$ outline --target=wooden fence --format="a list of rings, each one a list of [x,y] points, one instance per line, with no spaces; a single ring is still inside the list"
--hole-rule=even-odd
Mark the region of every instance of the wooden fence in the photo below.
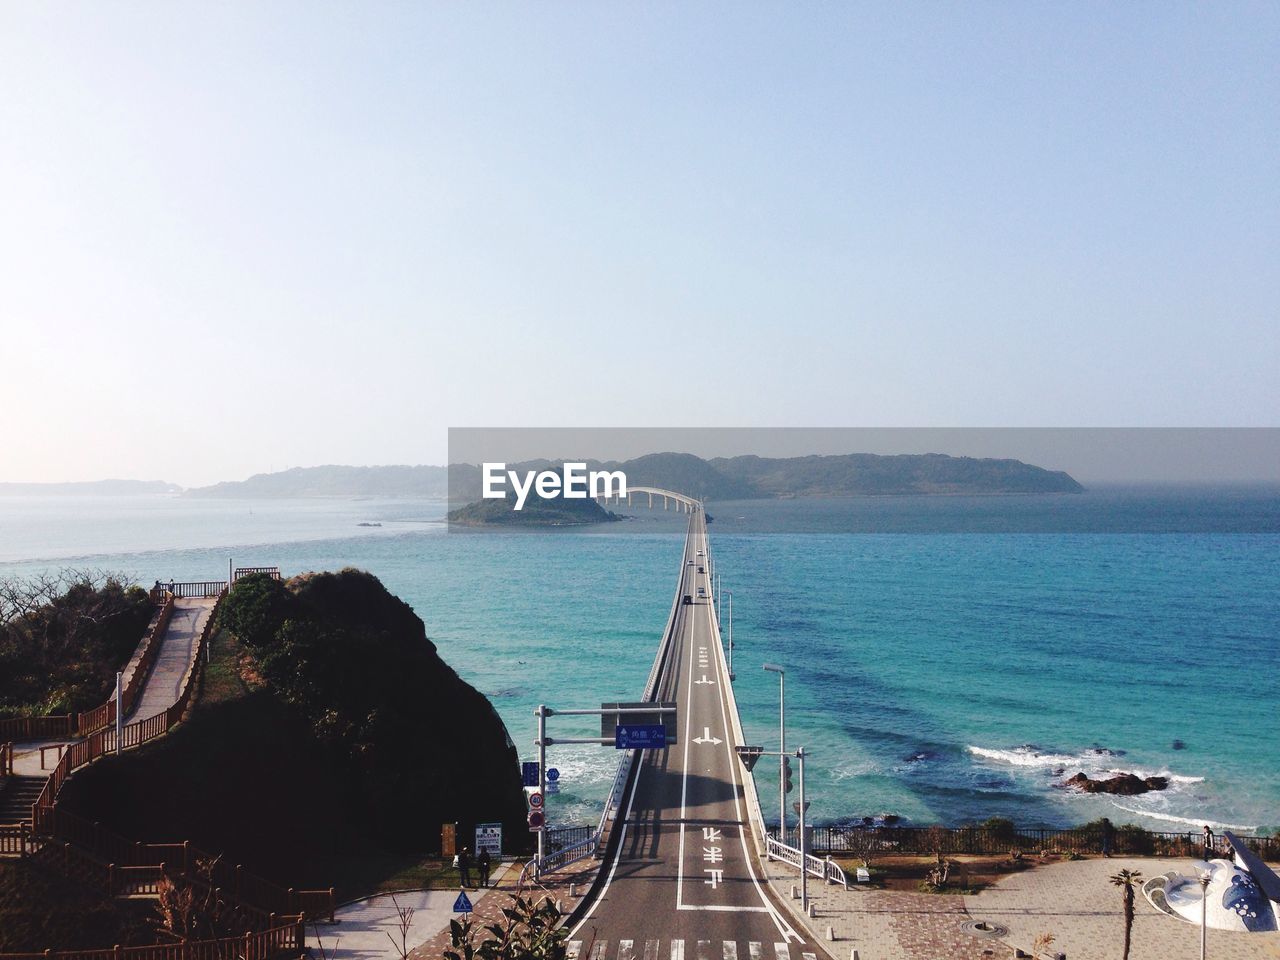
[[[227,590],[228,584],[224,579],[219,581],[206,581],[186,582],[170,581],[166,583],[157,582],[151,591],[152,600],[159,603],[166,596],[181,598],[206,598],[217,597]]]
[[[121,694],[124,717],[132,711],[144,687],[170,621],[173,609],[173,596],[167,595],[161,599],[159,607],[150,622],[142,640],[123,672]],[[107,702],[91,710],[78,713],[75,726],[77,736],[86,737],[115,724],[118,706],[113,695]]]
[[[55,715],[57,716],[28,717],[0,719],[0,741],[11,741],[16,742],[42,740],[68,739],[75,735],[75,723],[76,719],[74,715]]]
[[[279,566],[270,566],[268,567],[246,567],[236,568],[233,572],[233,583],[246,576],[257,574],[264,574],[273,579],[278,580],[282,579]]]
[[[41,953],[0,953],[0,960],[282,960],[305,955],[305,924],[301,917],[282,918],[271,928],[237,937],[162,945],[85,950],[46,951]]]
[[[299,913],[314,917],[333,917],[335,906],[334,890],[297,890],[276,885],[186,844],[146,844],[129,841],[88,820],[58,808],[57,798],[68,777],[76,770],[117,749],[116,727],[108,726],[69,746],[52,772],[33,807],[31,836],[0,837],[0,846],[18,844],[20,854],[39,850],[47,838],[64,844],[66,858],[78,857],[77,872],[88,876],[110,892],[118,888],[116,870],[128,869],[131,882],[157,883],[166,869],[195,883],[194,864],[199,861],[215,863],[212,884],[265,924],[273,915]],[[131,749],[166,734],[183,719],[197,688],[217,610],[205,623],[182,683],[177,701],[164,711],[124,726],[120,733],[120,749]],[[157,628],[154,644],[147,645],[139,661],[148,670],[164,634]],[[163,603],[168,611],[152,622],[167,626],[174,598],[169,595]],[[145,669],[137,670],[136,677],[146,677]]]

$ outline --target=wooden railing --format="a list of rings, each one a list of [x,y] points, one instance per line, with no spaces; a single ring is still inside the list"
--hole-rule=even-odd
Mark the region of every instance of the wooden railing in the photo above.
[[[280,960],[284,958],[302,956],[305,949],[305,925],[303,917],[281,917],[271,928],[237,937],[150,946],[124,947],[90,950],[47,951],[40,953],[0,953],[0,960],[229,960]]]
[[[235,568],[233,575],[233,583],[238,581],[243,577],[256,574],[264,574],[276,580],[282,579],[279,567],[275,566],[268,567],[247,567]]]
[[[141,642],[123,671],[121,697],[123,704],[123,715],[127,716],[133,709],[142,692],[170,621],[173,608],[173,595],[166,594],[160,601]],[[104,728],[113,727],[116,720],[117,706],[114,694],[107,702],[91,710],[82,712],[76,717],[75,736],[86,737]]]
[[[11,718],[0,720],[0,741],[20,742],[25,741],[62,739],[74,736],[75,726],[75,715],[57,715],[54,716]]]
[[[208,598],[220,596],[228,587],[227,581],[222,581],[168,582],[157,582],[151,591],[151,598],[158,603],[166,595],[181,598]]]
[[[66,858],[79,857],[81,872],[100,876],[109,891],[115,881],[111,870],[129,868],[134,881],[158,882],[168,863],[176,869],[175,857],[181,855],[181,875],[195,883],[192,871],[195,861],[215,863],[212,884],[265,924],[275,914],[301,914],[333,920],[335,905],[334,889],[302,890],[281,887],[187,844],[144,844],[128,840],[88,820],[58,808],[57,797],[70,774],[102,756],[116,751],[117,735],[115,726],[108,726],[67,747],[32,808],[31,837],[7,839],[0,834],[0,850],[5,842],[22,844],[22,851],[38,848],[44,838],[62,842]],[[164,711],[124,726],[120,733],[120,749],[131,749],[162,736],[181,722],[195,693],[216,617],[216,607],[206,621],[181,684],[177,701]],[[162,639],[164,630],[157,630],[154,644],[148,645],[142,656],[148,670]],[[171,595],[165,601],[168,612],[157,618],[167,626],[173,600]]]

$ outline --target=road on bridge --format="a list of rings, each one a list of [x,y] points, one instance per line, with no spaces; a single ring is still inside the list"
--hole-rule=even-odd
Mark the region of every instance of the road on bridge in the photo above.
[[[724,692],[728,677],[715,630],[704,511],[693,511],[682,566],[680,593],[693,596],[693,604],[678,606],[670,656],[659,685],[658,699],[678,703],[678,745],[645,752],[629,795],[622,801],[618,838],[591,899],[570,922],[569,960],[818,960],[827,954],[790,920],[759,871],[742,782],[746,774],[735,752],[729,703]]]

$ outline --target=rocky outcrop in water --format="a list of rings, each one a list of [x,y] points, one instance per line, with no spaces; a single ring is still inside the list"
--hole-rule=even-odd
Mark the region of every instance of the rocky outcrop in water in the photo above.
[[[1122,773],[1106,779],[1094,779],[1081,772],[1065,780],[1063,785],[1075,788],[1088,793],[1103,793],[1128,796],[1143,794],[1147,792],[1165,790],[1168,786],[1168,779],[1160,776],[1141,778],[1131,773]]]

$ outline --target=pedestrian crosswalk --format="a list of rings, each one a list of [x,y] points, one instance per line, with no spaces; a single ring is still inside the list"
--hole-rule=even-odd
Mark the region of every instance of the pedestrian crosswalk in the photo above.
[[[566,960],[817,960],[817,953],[784,942],[766,943],[753,941],[744,943],[741,951],[739,942],[730,940],[719,941],[703,940],[689,941],[674,939],[669,941],[625,939],[614,941],[599,939],[590,941],[572,940],[566,944]]]

